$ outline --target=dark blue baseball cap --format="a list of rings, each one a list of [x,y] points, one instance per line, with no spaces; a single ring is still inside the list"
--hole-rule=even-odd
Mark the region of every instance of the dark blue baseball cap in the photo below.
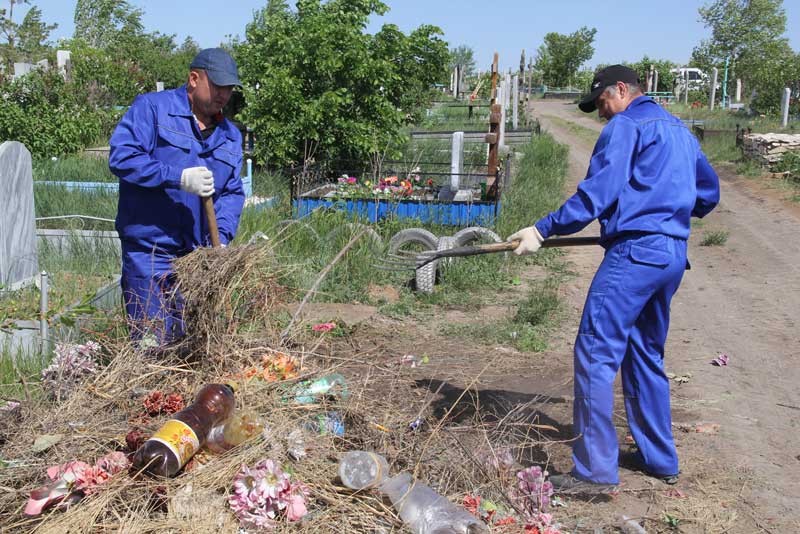
[[[210,48],[203,50],[197,54],[190,65],[190,69],[200,69],[205,70],[213,83],[218,86],[241,86],[238,76],[236,61],[222,48]]]

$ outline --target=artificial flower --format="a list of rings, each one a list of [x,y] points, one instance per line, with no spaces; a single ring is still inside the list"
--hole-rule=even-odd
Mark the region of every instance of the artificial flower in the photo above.
[[[269,458],[259,462],[251,468],[244,463],[234,480],[234,494],[229,497],[229,505],[243,527],[258,530],[273,529],[280,518],[285,516],[288,521],[297,521],[307,514],[305,498],[308,492],[304,485],[291,481],[290,475],[282,470],[278,464]]]
[[[322,323],[318,324],[312,326],[312,331],[317,332],[329,332],[333,330],[337,327],[336,323],[330,322],[326,323]]]

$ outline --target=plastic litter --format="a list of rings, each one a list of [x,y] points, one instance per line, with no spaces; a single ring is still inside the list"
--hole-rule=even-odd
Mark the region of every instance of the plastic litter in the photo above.
[[[646,534],[646,530],[636,521],[632,519],[625,515],[622,515],[620,528],[624,534]]]
[[[488,534],[490,529],[480,520],[461,507],[455,505],[426,485],[414,481],[409,473],[402,473],[384,482],[379,488],[391,501],[406,526],[415,534]]]
[[[361,451],[350,451],[345,454],[340,461],[338,470],[340,478],[346,487],[356,490],[362,490],[376,487],[381,484],[388,475],[389,471],[389,464],[383,456],[371,452]]]
[[[338,393],[338,397],[345,398],[349,395],[345,379],[341,374],[336,373],[327,375],[313,381],[306,381],[299,383],[295,391],[294,401],[300,404],[313,404],[321,397]]]
[[[344,435],[345,429],[343,419],[339,412],[329,412],[324,414],[320,414],[310,421],[306,422],[302,428],[321,435],[331,434],[340,437]]]

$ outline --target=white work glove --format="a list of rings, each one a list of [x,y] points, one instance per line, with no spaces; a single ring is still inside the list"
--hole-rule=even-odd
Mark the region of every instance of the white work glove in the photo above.
[[[214,191],[214,186],[213,173],[205,167],[191,167],[183,170],[181,176],[181,182],[180,186],[182,190],[202,197],[207,197],[213,195]]]
[[[540,249],[544,239],[535,226],[533,226],[524,228],[508,237],[508,241],[521,240],[520,244],[512,251],[517,255],[527,255],[536,253]]]

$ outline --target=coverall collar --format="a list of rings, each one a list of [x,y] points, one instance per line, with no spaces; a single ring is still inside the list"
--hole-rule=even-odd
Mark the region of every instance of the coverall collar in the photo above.
[[[656,102],[652,98],[646,95],[642,95],[633,99],[625,110],[626,111],[636,106],[638,106],[646,102]]]
[[[173,105],[170,106],[168,114],[173,116],[188,117],[194,117],[190,107],[186,85],[184,85],[174,90],[174,100]]]

